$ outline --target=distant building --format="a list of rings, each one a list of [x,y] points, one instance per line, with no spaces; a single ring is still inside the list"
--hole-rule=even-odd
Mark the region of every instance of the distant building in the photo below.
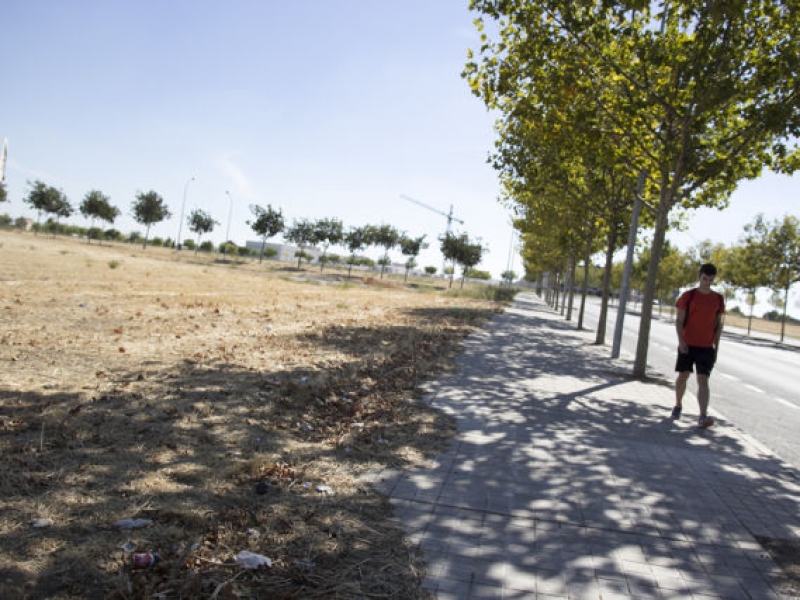
[[[275,251],[274,259],[284,262],[295,262],[299,259],[294,255],[301,249],[293,245],[278,243],[268,243],[264,245],[265,253],[270,249]],[[315,262],[322,253],[320,250],[314,247],[307,247],[304,250],[307,255],[311,256],[311,262]],[[262,246],[262,241],[249,241],[246,242],[247,249],[260,253]]]

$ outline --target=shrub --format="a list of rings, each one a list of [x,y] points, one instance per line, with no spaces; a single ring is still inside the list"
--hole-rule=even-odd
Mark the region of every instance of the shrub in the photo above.
[[[469,278],[481,280],[490,280],[491,276],[490,272],[476,269],[471,269],[468,274]]]
[[[516,295],[519,291],[519,289],[514,287],[506,286],[500,286],[496,287],[492,287],[493,293],[493,300],[500,302],[509,302],[513,301]]]

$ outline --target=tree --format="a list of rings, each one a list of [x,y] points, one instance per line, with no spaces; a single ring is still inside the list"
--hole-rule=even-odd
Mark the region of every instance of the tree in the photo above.
[[[74,212],[74,207],[69,202],[67,198],[63,193],[59,191],[59,196],[57,200],[46,209],[49,213],[53,214],[55,218],[54,233],[60,229],[60,224],[59,222],[61,218],[69,218]]]
[[[675,206],[722,208],[740,179],[757,177],[765,167],[792,173],[799,159],[797,136],[800,126],[797,108],[796,32],[800,26],[800,13],[789,1],[739,0],[725,3],[688,0],[636,3],[608,0],[531,2],[527,0],[473,0],[470,8],[498,21],[499,41],[493,44],[482,34],[482,65],[470,60],[466,71],[475,92],[491,106],[513,116],[518,97],[560,115],[564,96],[576,93],[592,95],[597,112],[604,115],[607,131],[614,136],[621,161],[633,171],[649,173],[648,193],[653,199],[654,231],[634,368],[635,376],[644,376],[655,286],[670,213]]]
[[[655,289],[655,299],[659,301],[659,308],[663,303],[675,299],[673,292],[681,288],[696,282],[699,265],[690,254],[681,251],[673,246],[667,240],[662,251],[662,257]],[[638,287],[645,285],[647,278],[647,272],[650,262],[651,247],[647,246],[641,250],[631,272],[631,282]]]
[[[6,188],[5,183],[0,181],[0,202],[4,202],[8,201],[8,197]]]
[[[384,250],[384,256],[378,261],[381,266],[380,278],[382,278],[386,267],[391,264],[389,257],[389,251],[398,245],[403,234],[391,225],[384,224],[379,226],[370,228],[368,244],[382,247]]]
[[[462,274],[461,287],[462,289],[463,287],[465,279],[469,276],[471,269],[481,262],[484,249],[480,242],[474,243],[469,242],[468,238],[464,234],[464,245],[460,256],[457,262],[463,266]]]
[[[463,288],[464,282],[471,268],[480,263],[482,257],[483,249],[480,243],[471,243],[466,233],[459,234],[455,234],[448,232],[439,238],[441,244],[440,249],[444,257],[453,263],[461,265],[463,269],[462,274],[461,287]],[[450,286],[452,286],[454,268],[450,273]]]
[[[256,205],[250,205],[250,211],[255,217],[254,221],[247,221],[247,224],[251,226],[252,230],[261,237],[262,242],[259,257],[259,263],[263,262],[264,253],[267,240],[284,230],[285,225],[281,209],[274,210],[269,204],[266,208]]]
[[[368,225],[359,227],[351,227],[344,236],[344,241],[347,248],[350,253],[348,260],[348,279],[350,278],[353,265],[357,263],[356,253],[363,250],[368,244],[372,236],[372,227]]]
[[[749,308],[747,335],[751,335],[753,314],[757,296],[757,289],[767,285],[771,266],[763,264],[764,250],[751,224],[745,227],[745,236],[740,239],[740,245],[732,247],[728,250],[720,264],[721,277],[732,289],[743,291]]]
[[[190,214],[187,221],[190,231],[191,231],[197,234],[197,246],[195,250],[195,255],[197,255],[198,248],[200,245],[200,239],[201,235],[212,232],[215,225],[220,224],[207,213],[199,209],[194,209]]]
[[[334,218],[325,218],[317,220],[314,224],[314,245],[321,244],[323,249],[322,255],[320,258],[320,270],[323,270],[326,260],[326,255],[328,248],[332,245],[338,245],[343,241],[344,235],[344,229],[341,221]]]
[[[110,224],[120,215],[120,211],[117,207],[110,205],[110,198],[98,190],[91,190],[85,196],[79,207],[79,209],[84,218],[91,218],[90,230],[94,228],[94,221],[98,218]],[[87,244],[91,239],[92,235],[87,235]]]
[[[150,228],[154,224],[159,223],[166,219],[170,218],[171,214],[166,204],[161,196],[153,190],[147,193],[137,192],[136,199],[132,204],[132,215],[139,224],[144,225],[146,229],[143,241],[143,249],[146,249]]]
[[[517,274],[512,270],[506,270],[501,274],[501,278],[503,282],[510,286],[517,277]]]
[[[284,236],[287,240],[299,246],[300,250],[295,255],[298,259],[298,264],[297,268],[300,269],[303,258],[310,259],[310,255],[304,251],[306,248],[313,245],[316,239],[316,233],[314,223],[306,219],[292,221],[293,225],[288,230]]]
[[[767,260],[771,267],[769,271],[770,288],[774,291],[774,296],[779,297],[779,292],[783,292],[783,300],[773,301],[774,306],[783,309],[783,317],[781,321],[781,343],[785,338],[785,326],[787,318],[788,297],[790,288],[800,280],[800,221],[797,217],[790,215],[785,215],[782,221],[777,220],[770,224],[766,225],[766,244],[765,251]]]
[[[104,239],[112,242],[115,241],[123,241],[124,237],[122,233],[115,229],[111,228],[104,231],[103,234]]]
[[[405,264],[405,281],[407,281],[409,270],[416,266],[416,259],[422,249],[428,248],[428,244],[424,242],[426,236],[424,235],[418,238],[410,238],[404,235],[402,235],[400,241],[401,253],[405,256],[409,257]]]
[[[44,182],[37,180],[33,182],[28,182],[31,187],[30,191],[23,201],[37,212],[37,219],[35,231],[38,233],[40,221],[42,213],[46,213],[67,216],[71,215],[72,209],[62,191],[51,186],[47,186]]]

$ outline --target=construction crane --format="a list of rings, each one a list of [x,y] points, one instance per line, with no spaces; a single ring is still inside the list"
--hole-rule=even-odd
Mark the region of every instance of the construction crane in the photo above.
[[[446,217],[447,221],[446,236],[449,234],[451,227],[451,223],[454,221],[463,225],[464,221],[453,216],[453,206],[451,205],[448,213],[445,213],[435,208],[408,196],[401,194],[400,198],[416,204],[431,211]],[[446,266],[446,260],[443,256],[442,272],[444,275]]]
[[[454,221],[463,225],[464,221],[453,216],[453,206],[450,205],[449,213],[445,213],[431,206],[405,195],[399,196],[403,199],[416,204],[436,213],[446,217],[447,219],[447,226],[446,233],[450,233],[451,223]]]

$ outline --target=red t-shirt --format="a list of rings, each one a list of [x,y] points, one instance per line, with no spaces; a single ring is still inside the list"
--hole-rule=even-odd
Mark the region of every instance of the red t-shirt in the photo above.
[[[687,345],[706,348],[713,347],[716,337],[715,327],[717,315],[725,313],[724,298],[717,292],[712,292],[705,294],[696,289],[684,292],[678,299],[675,306],[679,309],[686,310],[687,302],[689,306],[689,311],[685,318],[684,339]]]

